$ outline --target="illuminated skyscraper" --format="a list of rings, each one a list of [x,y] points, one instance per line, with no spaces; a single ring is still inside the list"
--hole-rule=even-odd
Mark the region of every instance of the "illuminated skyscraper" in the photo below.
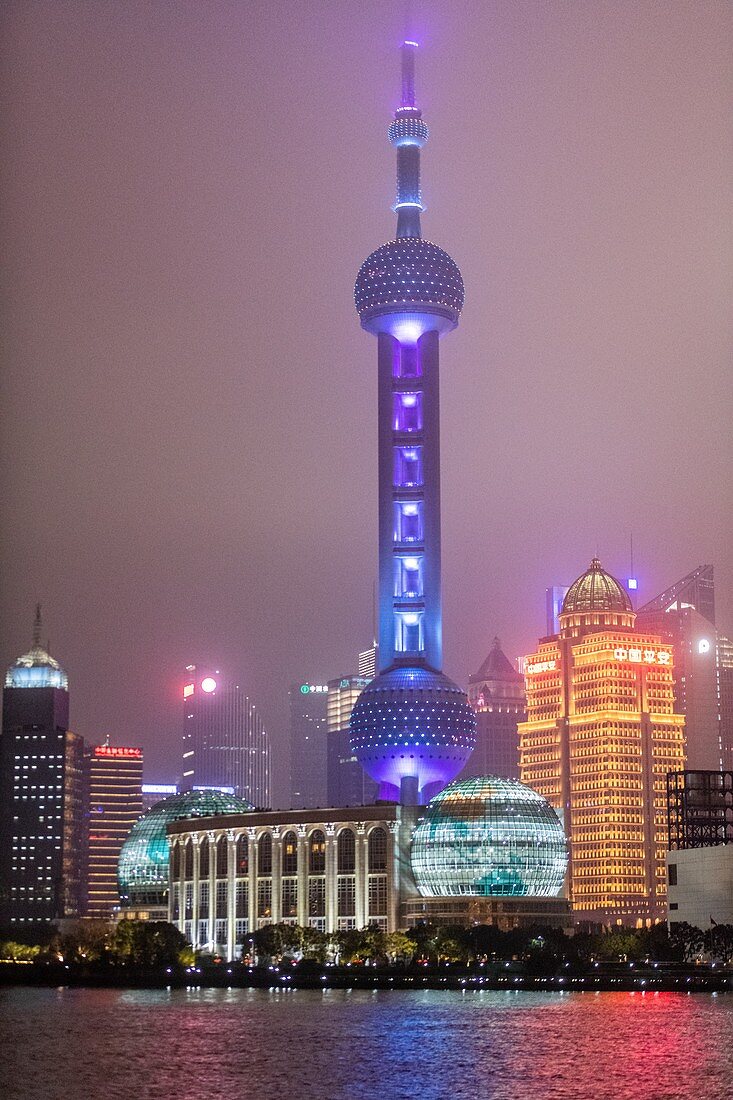
[[[210,789],[228,792],[259,807],[269,807],[271,767],[269,737],[256,707],[236,681],[217,670],[188,665],[184,674],[183,697],[184,704],[182,792],[197,789]]]
[[[88,817],[87,884],[86,916],[109,919],[119,903],[117,878],[118,862],[122,846],[135,823],[143,813],[142,785],[143,765],[143,753],[140,747],[111,746],[108,739],[102,746],[87,746]]]
[[[85,799],[83,738],[68,731],[69,698],[67,674],[41,645],[40,607],[36,609],[32,650],[18,658],[6,673],[3,701],[3,725],[0,740],[0,923],[29,923],[81,915],[84,901]]]
[[[461,773],[461,778],[491,776],[512,779],[519,779],[519,747],[518,724],[526,719],[526,702],[523,675],[515,669],[502,651],[499,639],[495,638],[492,648],[479,670],[469,678],[468,698],[477,718],[477,745]]]
[[[656,634],[636,632],[632,605],[624,587],[595,560],[568,590],[562,606],[559,635],[546,639],[524,662],[527,697],[527,722],[520,724],[520,780],[544,795],[562,815],[570,845],[569,890],[576,918],[633,922],[661,918],[665,915],[666,887],[665,852],[667,840],[666,774],[685,768],[684,716],[674,713],[673,647]]]
[[[465,293],[461,273],[449,254],[421,237],[420,151],[428,139],[428,130],[416,101],[414,75],[416,42],[403,43],[401,98],[387,135],[397,151],[397,236],[369,255],[356,279],[355,302],[363,328],[378,338],[379,593],[379,674],[362,693],[351,716],[351,743],[356,757],[380,786],[380,796],[410,802],[425,801],[458,774],[475,744],[475,718],[464,693],[440,671],[442,663],[439,419],[439,337],[456,328]]]

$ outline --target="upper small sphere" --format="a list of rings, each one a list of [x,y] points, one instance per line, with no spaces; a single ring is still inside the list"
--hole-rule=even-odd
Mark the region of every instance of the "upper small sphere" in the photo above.
[[[426,123],[418,117],[408,115],[397,117],[388,127],[388,138],[393,147],[400,147],[406,145],[414,145],[421,149],[428,140],[429,130]]]
[[[567,845],[560,819],[543,796],[518,781],[491,776],[480,776],[452,783],[433,798],[413,836],[411,855],[412,869],[420,895],[428,897],[477,896],[523,896],[552,897],[560,894],[567,864]]]
[[[251,811],[254,807],[244,800],[216,790],[192,790],[159,801],[134,824],[121,849],[118,864],[118,885],[121,902],[124,906],[165,905],[168,889],[170,845],[166,830],[169,823],[182,819],[223,815]]]
[[[585,614],[595,612],[633,613],[633,607],[630,598],[621,583],[603,569],[599,560],[594,557],[588,570],[575,580],[568,590],[562,604],[561,614]]]
[[[28,653],[20,656],[6,672],[5,683],[5,688],[45,688],[50,687],[68,691],[68,677],[57,661],[38,645],[34,645]]]
[[[360,694],[350,719],[350,742],[352,750],[368,774],[383,785],[382,797],[398,796],[403,778],[414,777],[419,792],[436,784],[444,785],[456,776],[466,762],[476,743],[476,719],[464,692],[445,675],[422,667],[396,667],[379,674]]]
[[[460,271],[448,253],[425,239],[418,237],[403,237],[388,242],[376,250],[364,261],[357,276],[354,293],[356,308],[364,325],[377,315],[407,311],[435,313],[445,318],[455,327],[464,303],[464,285]]]

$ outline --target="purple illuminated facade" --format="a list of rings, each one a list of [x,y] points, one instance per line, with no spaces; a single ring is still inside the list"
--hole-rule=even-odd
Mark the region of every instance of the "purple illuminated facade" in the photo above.
[[[411,803],[426,801],[459,773],[475,745],[475,719],[464,693],[442,673],[439,416],[439,338],[456,327],[465,294],[460,269],[446,252],[421,237],[420,151],[429,134],[415,99],[414,69],[417,44],[405,42],[402,47],[402,96],[387,135],[397,152],[397,237],[374,251],[363,264],[356,279],[355,302],[363,328],[378,337],[379,561],[379,674],[360,697],[351,717],[351,747],[369,774],[380,783],[380,797]]]

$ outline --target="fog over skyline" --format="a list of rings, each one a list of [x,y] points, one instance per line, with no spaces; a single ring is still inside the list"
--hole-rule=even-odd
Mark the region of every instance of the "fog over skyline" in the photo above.
[[[284,805],[288,684],[355,673],[357,651],[370,645],[377,553],[376,346],[359,326],[351,292],[363,258],[394,234],[394,155],[385,134],[397,98],[401,5],[385,1],[112,3],[23,0],[3,8],[2,232],[3,408],[2,660],[6,666],[30,646],[34,604],[40,600],[52,651],[69,674],[71,728],[89,739],[143,745],[147,780],[173,780],[179,765],[182,669],[189,662],[213,663],[245,686],[273,736],[276,805]],[[412,31],[419,41],[417,96],[432,134],[422,156],[423,233],[455,257],[467,286],[460,327],[441,343],[444,670],[464,687],[498,634],[510,659],[531,650],[544,630],[544,587],[573,581],[597,552],[609,572],[627,577],[631,532],[641,604],[704,561],[715,565],[718,629],[733,635],[731,316],[731,53],[733,9],[717,1],[422,2],[414,10]]]

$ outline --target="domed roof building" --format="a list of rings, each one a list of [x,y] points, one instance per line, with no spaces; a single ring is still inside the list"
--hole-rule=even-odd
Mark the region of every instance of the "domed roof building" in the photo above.
[[[32,647],[28,652],[18,657],[5,673],[5,688],[56,688],[68,692],[68,676],[57,661],[41,646],[41,616],[40,605],[37,605],[33,632]]]
[[[599,559],[594,556],[588,569],[573,582],[565,595],[559,617],[562,633],[578,634],[589,628],[596,629],[600,626],[634,628],[635,616],[630,598],[623,585],[603,568]]]
[[[675,711],[674,682],[675,652],[669,635],[636,630],[636,616],[626,589],[593,558],[588,569],[568,588],[559,615],[559,631],[540,639],[537,649],[523,659],[528,719],[518,725],[520,779],[544,796],[564,816],[570,848],[569,897],[577,918],[601,923],[658,921],[665,915],[667,884],[665,858],[667,837],[666,776],[685,768],[685,717]]]
[[[165,914],[155,914],[162,920],[167,914],[170,847],[166,827],[173,821],[253,811],[253,806],[244,800],[216,790],[191,790],[162,800],[156,804],[135,823],[122,847],[118,864],[118,885],[122,909],[165,909]]]
[[[419,893],[425,897],[456,897],[466,895],[477,897],[509,896],[556,897],[561,893],[568,859],[566,839],[559,818],[544,797],[517,781],[491,776],[480,776],[452,783],[432,799],[413,836],[411,856],[412,869]]]

